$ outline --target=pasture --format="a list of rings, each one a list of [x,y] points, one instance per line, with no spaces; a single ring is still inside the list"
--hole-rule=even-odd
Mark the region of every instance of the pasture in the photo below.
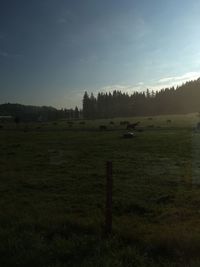
[[[0,134],[0,266],[43,266],[53,267],[74,266],[134,266],[139,267],[168,266],[195,267],[200,265],[200,132],[193,129],[200,120],[196,113],[186,115],[174,115],[151,117],[125,118],[109,119],[105,120],[75,121],[69,123],[65,121],[23,124],[1,123]],[[108,159],[113,162],[113,178],[114,182],[113,197],[113,233],[108,239],[102,235],[104,222],[105,190],[105,163]],[[140,122],[133,138],[129,139],[121,138],[126,131],[126,125],[120,125],[120,121]],[[99,125],[105,125],[106,129],[99,130]]]

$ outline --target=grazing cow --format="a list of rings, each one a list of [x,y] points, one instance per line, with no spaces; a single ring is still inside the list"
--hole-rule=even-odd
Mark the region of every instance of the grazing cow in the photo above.
[[[171,123],[171,120],[167,120],[167,123]]]
[[[107,126],[103,125],[100,125],[99,128],[99,130],[107,130]]]
[[[110,125],[114,125],[114,122],[112,121],[110,121]]]
[[[120,121],[120,125],[126,125],[130,124],[129,121]]]
[[[73,122],[71,121],[67,121],[69,127],[72,127],[73,126]]]
[[[138,121],[136,123],[128,124],[127,126],[127,130],[130,129],[134,130],[136,126],[137,126],[141,123]]]
[[[134,134],[135,133],[129,132],[128,132],[124,134],[123,137],[124,138],[126,139],[133,138]]]
[[[154,128],[154,127],[153,123],[152,125],[149,125],[146,127],[150,128]]]

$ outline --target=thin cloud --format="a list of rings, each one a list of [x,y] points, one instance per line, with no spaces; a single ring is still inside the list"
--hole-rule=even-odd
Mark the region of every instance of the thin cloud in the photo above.
[[[140,82],[136,84],[130,85],[124,84],[116,84],[104,86],[95,92],[113,92],[114,90],[118,90],[127,93],[131,94],[135,91],[141,92],[146,91],[147,87],[149,90],[160,91],[161,89],[179,86],[188,81],[194,80],[199,78],[200,76],[200,72],[189,72],[179,76],[177,76],[162,78],[157,81],[156,81],[149,83]]]
[[[189,72],[187,73],[186,73],[180,76],[175,76],[163,78],[158,81],[158,83],[162,84],[165,83],[181,82],[181,83],[189,80],[193,80],[198,78],[199,76],[200,78],[200,72]]]

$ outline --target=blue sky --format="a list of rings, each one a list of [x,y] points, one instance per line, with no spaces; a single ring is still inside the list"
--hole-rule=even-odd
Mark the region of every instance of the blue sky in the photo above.
[[[81,101],[84,91],[94,92],[117,89],[128,92],[135,90],[144,90],[148,88],[157,90],[163,87],[180,84],[188,80],[194,79],[200,76],[200,18],[199,14],[200,6],[200,0],[119,0],[29,0],[1,0],[0,5],[0,103],[7,102],[16,102],[25,104],[46,105],[52,105],[58,107],[68,107],[81,106]]]

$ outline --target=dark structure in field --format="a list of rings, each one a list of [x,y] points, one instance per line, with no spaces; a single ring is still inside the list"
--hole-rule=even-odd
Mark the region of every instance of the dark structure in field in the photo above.
[[[17,115],[14,119],[15,124],[18,125],[21,121],[21,120]]]

